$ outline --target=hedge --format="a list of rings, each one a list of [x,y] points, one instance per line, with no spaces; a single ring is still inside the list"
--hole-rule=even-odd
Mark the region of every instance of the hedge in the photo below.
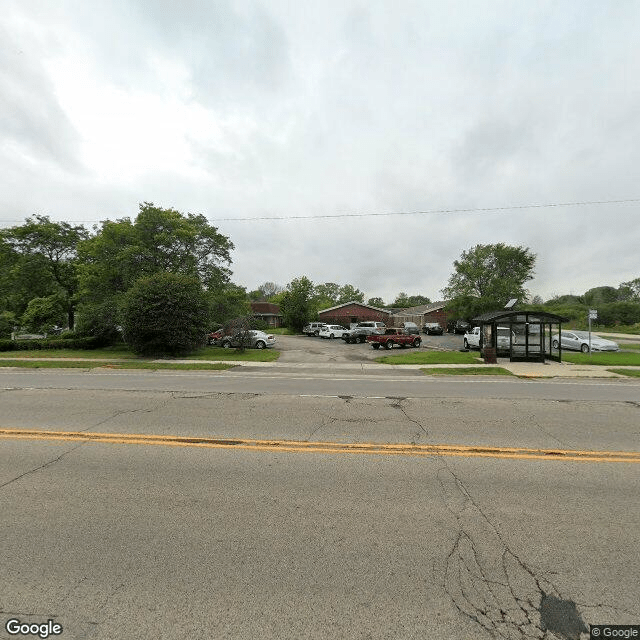
[[[0,351],[40,350],[47,349],[83,349],[88,350],[97,348],[101,346],[101,339],[94,337],[82,337],[84,338],[62,339],[58,338],[54,339],[11,340],[3,339],[0,340]]]

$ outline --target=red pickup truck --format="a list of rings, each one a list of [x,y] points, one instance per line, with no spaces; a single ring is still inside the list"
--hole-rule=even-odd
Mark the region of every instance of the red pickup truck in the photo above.
[[[398,345],[402,348],[409,346],[420,347],[421,343],[421,338],[415,335],[406,333],[405,329],[397,328],[386,328],[384,334],[375,334],[366,337],[366,341],[372,345],[373,349],[379,349],[381,345],[390,350],[394,345]]]

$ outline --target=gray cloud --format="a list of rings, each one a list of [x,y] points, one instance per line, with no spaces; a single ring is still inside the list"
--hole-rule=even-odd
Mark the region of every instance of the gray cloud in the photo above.
[[[0,165],[16,186],[0,190],[0,218],[47,203],[63,217],[94,220],[113,215],[134,215],[141,200],[207,214],[210,218],[426,210],[638,197],[640,76],[636,29],[640,8],[633,2],[601,3],[427,3],[409,0],[393,10],[387,2],[290,3],[285,0],[258,1],[196,0],[180,4],[167,1],[117,0],[107,3],[61,1],[48,5],[26,0],[12,3],[13,15],[50,33],[49,50],[38,50],[23,69],[4,48],[0,89],[10,115],[1,127]],[[317,281],[351,282],[370,295],[390,300],[401,290],[438,297],[460,252],[478,243],[506,242],[528,246],[540,257],[531,290],[544,296],[624,281],[640,275],[637,258],[640,235],[636,205],[606,205],[487,213],[306,221],[223,222],[219,226],[235,242],[235,279],[252,289],[267,279],[284,284],[302,273]],[[154,95],[160,104],[171,101],[200,105],[219,126],[218,135],[190,131],[186,139],[193,170],[149,167],[135,182],[92,182],[90,166],[82,179],[60,178],[51,167],[70,167],[78,141],[70,119],[57,101],[53,83],[40,59],[58,55],[55,46],[84,56],[100,83]],[[166,78],[164,64],[184,70],[184,78],[176,85]],[[28,171],[15,149],[20,139],[35,163]]]

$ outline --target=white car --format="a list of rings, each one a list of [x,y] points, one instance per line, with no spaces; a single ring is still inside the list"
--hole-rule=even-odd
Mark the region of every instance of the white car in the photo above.
[[[563,349],[581,351],[584,353],[589,353],[589,333],[586,331],[575,331],[562,331],[560,342]],[[592,333],[591,336],[591,351],[619,351],[619,346],[616,342],[602,338]],[[552,339],[552,344],[553,348],[558,348],[559,343],[558,339],[558,335],[554,335]]]
[[[327,325],[319,331],[319,336],[322,338],[327,338],[331,339],[336,338],[342,338],[345,334],[349,335],[349,330],[344,327],[340,325]]]

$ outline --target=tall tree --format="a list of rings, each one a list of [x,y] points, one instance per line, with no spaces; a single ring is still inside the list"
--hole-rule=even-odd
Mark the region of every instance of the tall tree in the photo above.
[[[367,300],[367,304],[374,307],[383,308],[386,306],[382,298],[378,297],[372,297]]]
[[[527,247],[499,244],[478,245],[462,253],[461,259],[454,261],[454,271],[442,293],[449,302],[448,307],[457,315],[469,318],[484,312],[500,309],[512,298],[523,301],[528,297],[524,284],[533,278],[536,257]]]
[[[410,296],[404,292],[400,292],[394,301],[391,306],[394,307],[407,308],[422,305],[428,304],[432,301],[428,297],[420,295],[414,295]]]
[[[280,301],[280,307],[283,319],[285,325],[298,331],[302,329],[306,322],[310,320],[314,310],[313,300],[314,292],[314,285],[306,276],[302,276],[291,281],[287,286],[286,290],[282,295]]]
[[[640,301],[640,277],[634,279],[630,281],[621,283],[619,288],[620,294],[620,300],[633,300]]]
[[[364,303],[364,293],[357,288],[350,284],[344,284],[339,290],[337,304],[342,304],[353,301],[358,302]]]
[[[81,244],[79,250],[83,263],[81,274],[83,294],[87,299],[99,302],[127,291],[138,279],[158,273],[167,272],[197,277],[206,290],[215,290],[223,287],[229,282],[232,242],[209,223],[204,216],[191,214],[184,215],[173,209],[164,209],[147,202],[140,205],[138,217],[133,222],[127,217],[114,222],[105,221],[95,235]]]
[[[25,310],[31,298],[55,296],[63,306],[69,327],[73,330],[78,288],[78,245],[90,235],[83,225],[72,225],[68,223],[51,221],[48,216],[38,215],[26,219],[25,224],[1,231],[1,240],[5,246],[1,253],[3,262],[13,260],[13,265],[9,272],[5,274],[5,284],[10,283],[14,287],[13,306],[18,306]],[[21,299],[16,301],[16,293]]]

